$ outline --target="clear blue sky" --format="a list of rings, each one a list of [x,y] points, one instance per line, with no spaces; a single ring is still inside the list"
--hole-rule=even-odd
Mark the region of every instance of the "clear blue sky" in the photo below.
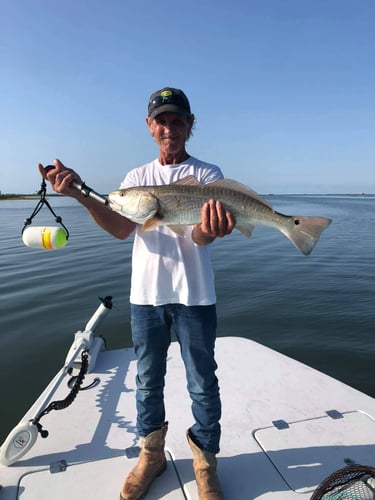
[[[192,0],[182,2],[167,0],[2,0],[0,28],[0,189],[2,193],[35,192],[41,185],[36,163],[49,164],[56,157],[77,170],[88,184],[99,192],[108,192],[117,187],[127,171],[156,157],[157,149],[145,126],[148,96],[155,90],[167,85],[185,89],[197,119],[197,126],[187,148],[190,154],[220,165],[226,176],[244,182],[260,193],[318,193],[375,192],[375,0]]]

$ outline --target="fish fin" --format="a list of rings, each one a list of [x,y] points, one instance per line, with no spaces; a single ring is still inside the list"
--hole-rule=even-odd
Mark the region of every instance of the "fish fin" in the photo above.
[[[269,208],[273,207],[263,198],[257,193],[253,190],[247,186],[237,181],[231,179],[223,178],[225,179],[220,179],[211,183],[207,184],[207,185],[225,189],[230,189],[250,196],[254,198],[261,203]]]
[[[197,178],[193,175],[189,175],[172,183],[171,185],[182,185],[201,186],[204,184],[201,184]]]
[[[246,185],[234,180],[226,178],[217,180],[210,183],[204,184],[200,183],[198,179],[193,175],[189,175],[171,184],[176,185],[205,186],[212,186],[220,188],[235,190],[244,194],[249,195],[256,199],[261,203],[269,208],[273,207],[263,198],[257,193]]]
[[[142,231],[151,231],[156,229],[160,224],[163,218],[160,215],[156,214],[155,215],[147,220],[142,226]]]
[[[305,255],[309,255],[318,241],[321,233],[332,221],[331,219],[319,217],[299,216],[291,216],[294,221],[294,225],[292,229],[286,227],[282,229],[280,229],[301,252]]]
[[[250,224],[246,224],[245,223],[238,225],[236,223],[235,229],[236,229],[242,233],[240,234],[242,234],[248,238],[250,238],[252,235],[252,231],[254,230],[254,226]]]
[[[167,225],[167,226],[171,231],[175,233],[179,236],[182,237],[186,237],[186,233],[187,227],[186,225]]]

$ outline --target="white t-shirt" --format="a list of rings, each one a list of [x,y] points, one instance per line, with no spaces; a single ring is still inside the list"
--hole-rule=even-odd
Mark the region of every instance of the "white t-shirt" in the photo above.
[[[167,227],[161,225],[154,231],[141,232],[141,226],[137,224],[133,248],[130,302],[139,305],[162,305],[170,303],[178,303],[186,305],[210,305],[216,302],[214,275],[211,263],[209,246],[201,246],[194,243],[191,237],[192,226],[187,230],[185,238],[177,235]],[[121,184],[120,189],[143,185],[162,185],[172,183],[189,175],[193,175],[202,183],[209,183],[224,177],[220,168],[214,165],[203,162],[193,157],[189,157],[185,162],[175,165],[161,165],[158,159],[145,165],[130,171]]]

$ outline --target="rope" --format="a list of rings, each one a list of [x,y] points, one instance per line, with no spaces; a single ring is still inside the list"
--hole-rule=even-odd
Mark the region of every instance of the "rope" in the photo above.
[[[37,215],[45,204],[55,218],[55,222],[61,225],[66,232],[66,239],[70,238],[69,237],[69,231],[63,223],[62,218],[55,213],[50,204],[46,198],[46,184],[45,179],[42,179],[41,188],[38,192],[38,195],[40,195],[40,199],[35,208],[33,212],[29,218],[25,219],[23,228],[21,234],[23,233],[27,226],[31,224],[33,218]]]

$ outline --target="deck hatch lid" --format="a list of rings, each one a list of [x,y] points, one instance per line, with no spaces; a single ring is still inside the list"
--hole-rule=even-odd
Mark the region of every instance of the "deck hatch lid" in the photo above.
[[[298,493],[312,492],[320,483],[324,479],[332,473],[350,463],[356,463],[364,465],[371,465],[375,463],[375,419],[360,411],[340,412],[331,410],[320,416],[293,422],[288,421],[286,426],[275,425],[275,422],[287,422],[283,419],[275,420],[271,426],[254,431],[253,436],[289,487]]]

